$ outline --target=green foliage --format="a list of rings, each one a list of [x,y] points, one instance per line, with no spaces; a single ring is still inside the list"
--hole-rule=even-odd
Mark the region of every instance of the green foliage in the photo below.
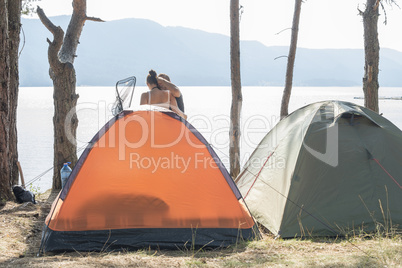
[[[0,199],[0,207],[5,205],[7,201],[5,200],[7,199],[1,198]]]
[[[21,13],[24,15],[31,15],[35,13],[36,13],[36,8],[35,8],[33,3],[36,2],[41,1],[39,0],[23,0],[22,2]]]
[[[40,193],[40,188],[39,186],[35,186],[31,184],[31,185],[28,186],[28,190],[35,194],[35,195],[39,195],[41,192]]]

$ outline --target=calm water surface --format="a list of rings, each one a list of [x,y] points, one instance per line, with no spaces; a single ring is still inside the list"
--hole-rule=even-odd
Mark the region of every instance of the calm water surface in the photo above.
[[[20,88],[18,115],[18,142],[19,156],[26,182],[30,181],[53,166],[53,125],[52,121],[53,113],[53,89],[46,87],[39,88]],[[229,118],[231,102],[231,87],[182,87],[188,121],[196,127],[212,145],[224,164],[228,167],[228,146]],[[283,87],[243,87],[243,91],[241,151],[241,160],[243,164],[263,137],[278,121]],[[77,112],[79,120],[78,135],[78,148],[83,148],[106,122],[112,118],[110,110],[115,98],[114,87],[78,87],[77,91],[80,96],[78,103]],[[293,89],[289,107],[289,113],[310,103],[325,100],[341,100],[363,105],[363,93],[361,88],[312,87],[301,87]],[[380,113],[402,130],[402,101],[396,100],[382,99],[380,103]],[[52,170],[32,184],[35,190],[42,192],[52,187]],[[402,97],[402,88],[380,88],[380,97]],[[138,87],[135,91],[132,108],[136,109],[139,105],[140,95],[148,89],[144,87]]]

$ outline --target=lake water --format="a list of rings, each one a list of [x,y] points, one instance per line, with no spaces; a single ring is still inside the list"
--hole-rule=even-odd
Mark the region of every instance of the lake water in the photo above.
[[[44,87],[38,88],[20,88],[18,112],[18,142],[19,158],[25,177],[25,181],[29,182],[53,166],[53,88]],[[196,127],[212,145],[218,155],[227,167],[229,162],[229,144],[228,140],[230,107],[231,103],[231,87],[182,87],[188,121]],[[278,122],[283,87],[243,87],[243,102],[241,119],[242,123],[241,150],[241,161],[243,165],[265,134]],[[86,144],[108,120],[112,118],[111,107],[115,99],[115,92],[113,87],[78,87],[77,92],[80,96],[78,102],[77,111],[79,122],[77,137],[78,141],[78,148],[84,148]],[[314,102],[325,100],[341,100],[363,105],[363,93],[361,88],[354,87],[350,88],[326,87],[297,87],[293,89],[289,107],[289,112]],[[402,100],[382,99],[380,103],[380,113],[402,130]],[[42,192],[51,188],[53,171],[51,170],[32,184],[33,190]],[[384,97],[402,97],[402,88],[381,88],[379,96]],[[135,91],[132,108],[138,107],[140,95],[148,89],[144,87],[138,87]]]

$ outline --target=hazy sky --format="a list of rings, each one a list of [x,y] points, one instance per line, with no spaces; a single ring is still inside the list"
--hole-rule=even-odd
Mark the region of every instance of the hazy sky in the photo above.
[[[205,0],[199,1],[189,0],[87,0],[87,15],[101,18],[105,20],[112,20],[124,18],[143,18],[155,21],[165,26],[180,26],[229,35],[229,0]],[[358,14],[358,7],[364,11],[366,0],[305,0],[302,6],[298,46],[308,48],[363,48],[363,30],[362,19]],[[240,4],[245,8],[241,20],[241,30],[240,34],[242,40],[257,40],[268,46],[281,45],[288,46],[290,41],[290,31],[285,31],[280,34],[276,34],[287,28],[291,27],[295,0],[240,0]],[[391,48],[402,51],[402,10],[396,6],[386,6],[388,25],[383,25],[385,14],[381,11],[379,30],[380,43],[381,47]],[[67,14],[72,14],[72,0],[42,0],[36,3],[42,7],[48,16]]]

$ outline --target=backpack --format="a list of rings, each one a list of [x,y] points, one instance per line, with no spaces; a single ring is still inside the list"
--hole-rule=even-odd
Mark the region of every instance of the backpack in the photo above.
[[[18,185],[14,186],[13,185],[12,189],[17,201],[17,203],[31,202],[34,204],[36,204],[35,198],[35,194],[34,194],[30,191],[26,190],[22,187]]]

